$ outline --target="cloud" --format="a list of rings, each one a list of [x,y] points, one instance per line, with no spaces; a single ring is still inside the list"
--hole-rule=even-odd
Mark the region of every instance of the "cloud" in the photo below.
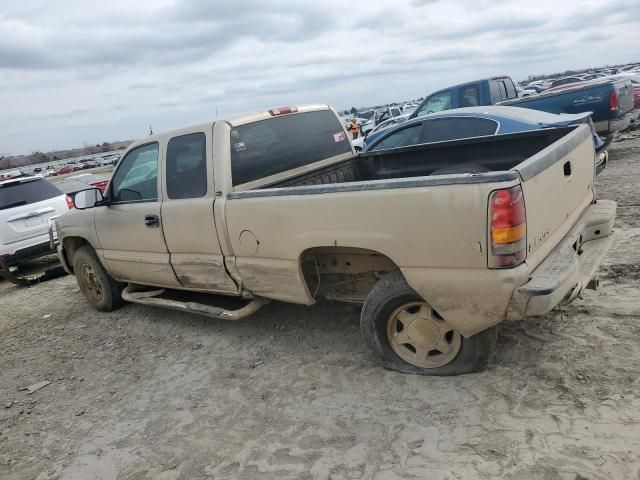
[[[633,60],[635,47],[631,44],[640,16],[637,0],[607,0],[580,3],[545,0],[525,4],[511,0],[399,0],[395,2],[373,0],[355,8],[337,0],[302,2],[295,0],[153,0],[67,1],[26,0],[4,3],[0,17],[0,101],[0,150],[18,153],[145,135],[151,122],[155,131],[214,117],[216,107],[222,116],[280,105],[322,102],[341,108],[416,98],[434,89],[502,72],[521,79],[528,74]]]

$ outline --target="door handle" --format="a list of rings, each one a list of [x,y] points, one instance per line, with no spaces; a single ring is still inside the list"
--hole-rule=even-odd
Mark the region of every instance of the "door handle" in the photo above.
[[[145,226],[155,228],[159,227],[160,223],[160,219],[159,219],[158,215],[145,215],[145,220],[144,218]]]

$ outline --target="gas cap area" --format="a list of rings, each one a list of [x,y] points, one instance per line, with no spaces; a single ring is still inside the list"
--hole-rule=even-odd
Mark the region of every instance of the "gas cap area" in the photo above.
[[[242,255],[254,255],[258,252],[259,246],[259,242],[256,237],[251,231],[247,230],[243,230],[239,235],[240,253]]]

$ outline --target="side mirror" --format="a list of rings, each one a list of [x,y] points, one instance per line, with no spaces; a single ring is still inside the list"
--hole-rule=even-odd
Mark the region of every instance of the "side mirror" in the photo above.
[[[76,192],[73,196],[73,204],[76,209],[81,210],[87,209],[95,207],[98,202],[102,202],[104,198],[101,192],[98,188],[92,188],[83,190]]]

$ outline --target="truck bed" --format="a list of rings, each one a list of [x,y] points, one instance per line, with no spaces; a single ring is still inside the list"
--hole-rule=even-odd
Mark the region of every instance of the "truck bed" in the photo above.
[[[491,136],[419,145],[377,152],[368,152],[316,170],[261,187],[272,188],[343,183],[376,180],[430,176],[444,174],[437,171],[445,169],[450,173],[473,173],[507,171],[518,165],[572,131],[576,127],[566,127],[504,135]]]

